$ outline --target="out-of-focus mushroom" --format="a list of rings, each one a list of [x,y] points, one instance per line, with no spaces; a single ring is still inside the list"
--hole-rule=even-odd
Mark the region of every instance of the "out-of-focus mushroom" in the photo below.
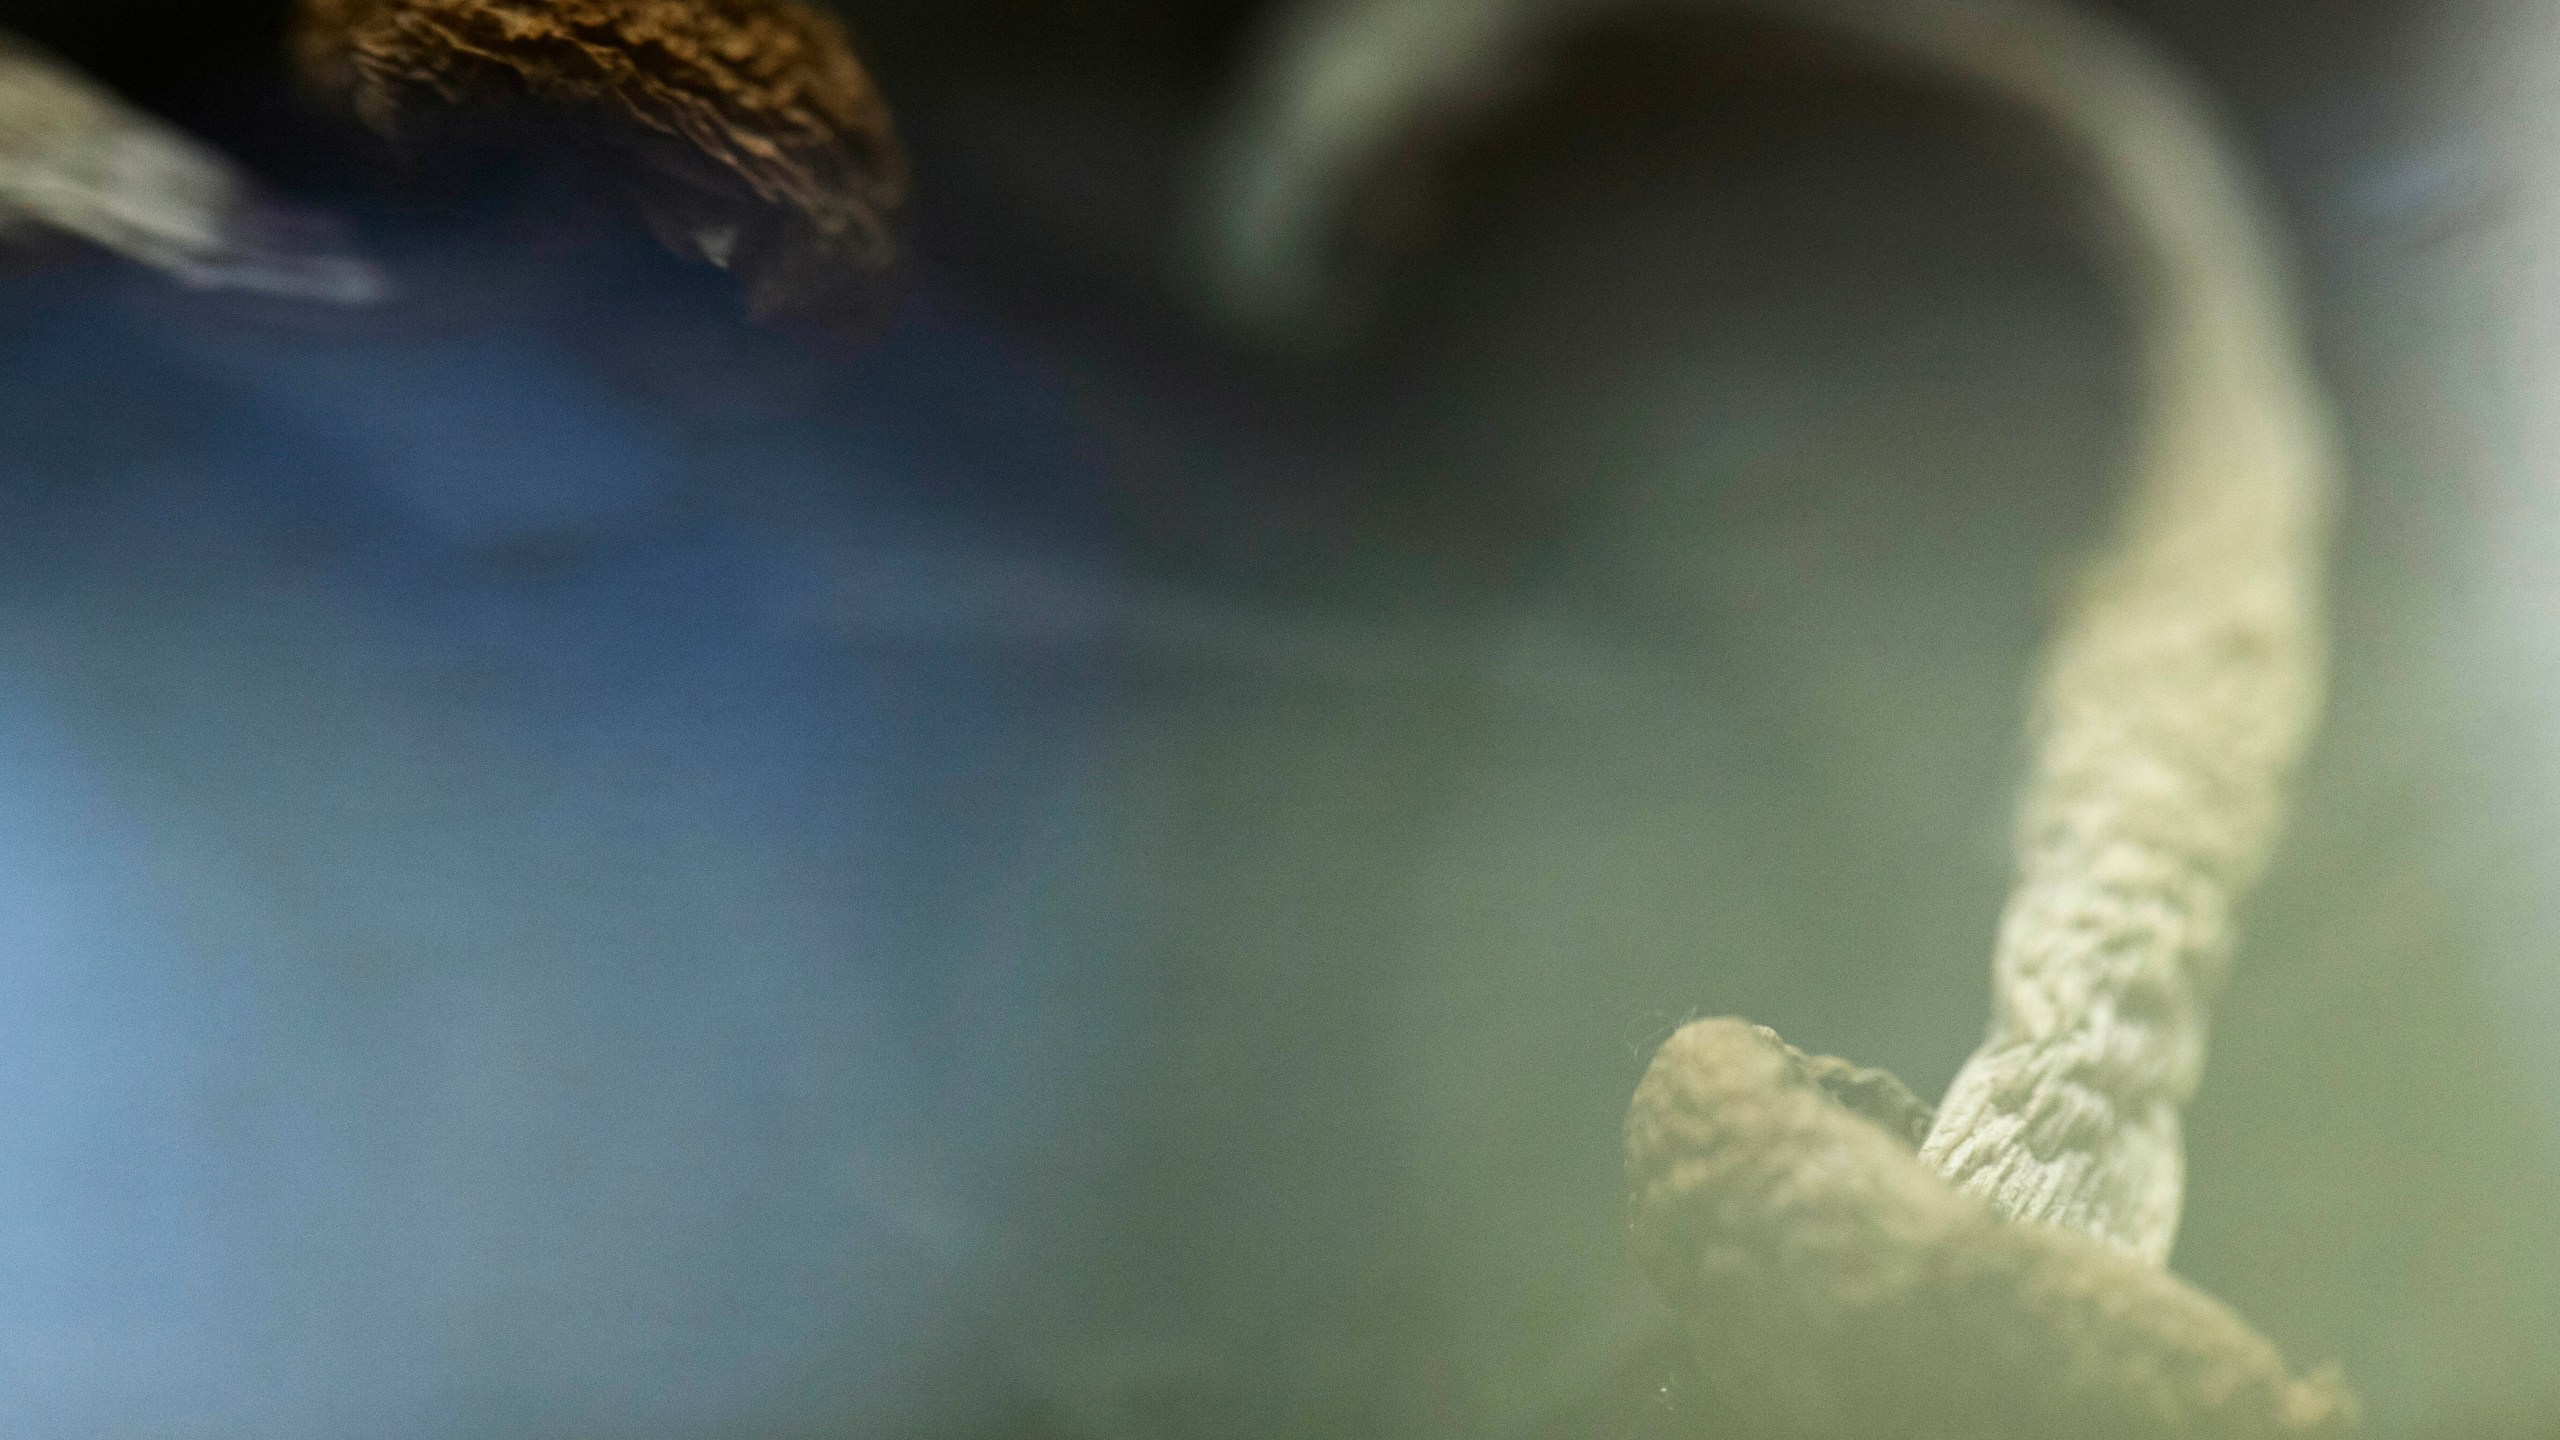
[[[137,110],[57,58],[15,36],[0,31],[0,243],[34,250],[65,241],[89,244],[162,271],[186,285],[343,304],[363,304],[382,298],[388,288],[373,266],[337,247],[336,227],[322,217],[275,202],[229,159],[185,134]]]
[[[880,94],[836,21],[792,0],[301,0],[293,50],[302,73],[382,136],[407,144],[431,144],[466,134],[510,145],[562,148],[607,156],[656,234],[677,253],[735,272],[758,320],[836,334],[871,328],[893,308],[909,170]]]

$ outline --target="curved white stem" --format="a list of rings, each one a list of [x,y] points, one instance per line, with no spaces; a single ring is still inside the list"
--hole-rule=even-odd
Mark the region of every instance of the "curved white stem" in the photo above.
[[[2141,345],[2146,418],[2119,523],[2052,639],[2035,696],[2032,755],[2016,828],[2017,879],[1998,933],[1990,1035],[1956,1079],[1922,1148],[1925,1159],[2014,1218],[2066,1225],[2159,1264],[2175,1236],[2183,1177],[2179,1116],[2202,1072],[2209,1004],[2227,961],[2233,908],[2258,877],[2279,822],[2285,789],[2319,710],[2324,651],[2321,597],[2336,442],[2302,343],[2272,223],[2202,98],[2146,45],[2092,16],[2039,0],[1338,0],[1294,13],[1216,157],[1204,256],[1213,297],[1228,316],[1276,337],[1317,335],[1355,315],[1340,242],[1361,187],[1504,95],[1540,54],[1575,29],[1653,13],[1735,15],[1800,23],[1868,47],[1877,59],[2018,112],[2053,131],[2103,206]]]

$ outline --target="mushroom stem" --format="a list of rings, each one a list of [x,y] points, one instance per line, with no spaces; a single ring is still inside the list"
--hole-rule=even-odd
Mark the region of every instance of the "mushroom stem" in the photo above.
[[[1871,50],[1878,60],[2020,113],[2054,136],[2101,206],[2139,345],[2144,419],[2114,533],[2088,566],[2040,664],[2015,832],[2016,880],[1997,933],[1991,1026],[1933,1116],[1735,1021],[1700,1022],[1666,1044],[1632,1102],[1626,1136],[1638,1253],[1691,1334],[1716,1422],[1741,1435],[2252,1436],[2335,1434],[2353,1426],[2353,1407],[2335,1381],[2296,1382],[2246,1323],[2166,1273],[2184,1188],[2180,1114],[2201,1078],[2209,1007],[2228,963],[2234,909],[2261,874],[2320,705],[2326,648],[2322,598],[2337,441],[2302,341],[2273,223],[2201,95],[2143,44],[2090,14],[2036,0],[1314,0],[1292,12],[1219,152],[1204,227],[1210,297],[1228,318],[1270,340],[1323,341],[1360,318],[1352,210],[1366,192],[1513,92],[1541,54],[1579,29],[1655,13],[1729,15],[1797,23]],[[1921,1139],[1916,1159],[1874,1120]]]
[[[1228,317],[1270,338],[1318,340],[1358,317],[1350,211],[1366,185],[1412,161],[1413,136],[1445,137],[1511,92],[1539,55],[1580,29],[1655,13],[1727,15],[1798,23],[1871,51],[1877,60],[2020,113],[2054,135],[2098,199],[2135,322],[2146,416],[2114,536],[2091,566],[2044,659],[2032,714],[2033,751],[2016,827],[2017,881],[1998,932],[1991,1030],[1940,1106],[1922,1157],[2011,1217],[2067,1225],[2157,1264],[2173,1243],[2183,1182],[2179,1113],[2199,1083],[2209,1006],[2229,954],[2232,911],[2262,869],[2321,697],[2324,650],[2321,596],[2336,441],[2301,341],[2274,225],[2200,94],[2143,43],[2089,14],[2039,0],[1338,0],[1293,12],[1215,157],[1204,261],[1213,298]]]
[[[240,290],[338,304],[365,304],[385,297],[388,285],[371,264],[329,246],[330,225],[269,201],[235,164],[209,147],[134,109],[61,61],[20,38],[0,30],[0,241],[62,237],[97,246],[199,288]]]

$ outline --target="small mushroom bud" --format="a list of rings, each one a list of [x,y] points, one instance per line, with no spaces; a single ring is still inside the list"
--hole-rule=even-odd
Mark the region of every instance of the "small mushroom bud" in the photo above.
[[[908,167],[884,103],[837,22],[793,0],[301,0],[293,52],[304,75],[386,139],[423,144],[467,134],[518,146],[529,141],[607,156],[653,230],[674,252],[735,272],[759,321],[834,334],[871,328],[895,306],[900,221],[908,191]]]

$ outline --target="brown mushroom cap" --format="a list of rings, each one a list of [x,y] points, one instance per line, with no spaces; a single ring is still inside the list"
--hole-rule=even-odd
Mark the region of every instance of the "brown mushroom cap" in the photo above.
[[[909,169],[885,105],[838,23],[793,0],[301,0],[293,51],[304,74],[386,138],[417,141],[498,116],[511,140],[526,134],[613,154],[653,228],[674,251],[738,273],[757,319],[825,330],[868,327],[892,306]],[[542,112],[539,121],[503,118],[525,110]]]

